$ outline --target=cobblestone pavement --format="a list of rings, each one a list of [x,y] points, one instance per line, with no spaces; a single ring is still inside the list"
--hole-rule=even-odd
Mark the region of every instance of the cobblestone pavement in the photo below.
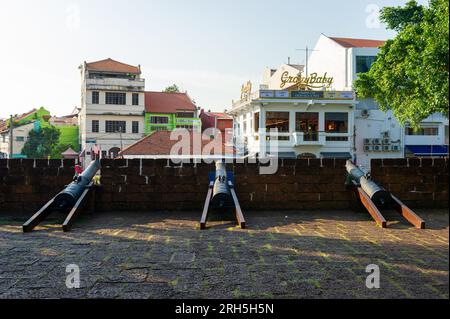
[[[212,221],[208,230],[198,231],[199,213],[103,213],[95,215],[83,215],[70,233],[63,233],[58,224],[62,222],[63,216],[53,215],[32,233],[21,233],[21,223],[30,216],[13,217],[6,215],[0,215],[0,298],[336,298],[449,298],[449,252],[448,210],[417,210],[427,223],[428,229],[419,231],[405,223],[399,215],[387,214],[390,229],[379,229],[364,212],[339,211],[329,212],[247,212],[246,217],[249,229],[241,230],[229,222]],[[365,287],[366,267],[369,263],[380,266],[381,289],[369,289]],[[66,288],[66,267],[71,263],[80,267],[81,286],[78,290]]]

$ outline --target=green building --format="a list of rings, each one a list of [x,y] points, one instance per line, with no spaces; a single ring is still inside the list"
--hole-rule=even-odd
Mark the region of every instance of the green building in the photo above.
[[[147,135],[155,131],[159,131],[166,130],[170,131],[179,128],[185,128],[201,132],[201,121],[198,115],[198,110],[195,104],[186,93],[147,92],[145,94],[145,134]]]

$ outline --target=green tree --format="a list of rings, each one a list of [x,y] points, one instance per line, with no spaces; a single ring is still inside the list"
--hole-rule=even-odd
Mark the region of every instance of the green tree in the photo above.
[[[430,0],[429,6],[418,5],[416,1],[412,0],[403,7],[387,7],[382,9],[380,18],[389,28],[398,32],[397,36],[392,40],[388,40],[381,49],[370,71],[359,75],[355,83],[355,88],[360,98],[372,97],[380,104],[380,108],[384,111],[391,109],[395,115],[402,124],[409,123],[417,128],[421,121],[436,112],[441,113],[448,117],[449,61],[449,0]]]
[[[180,91],[179,87],[175,84],[172,85],[164,89],[164,92],[169,93],[179,93]]]
[[[29,158],[46,158],[51,155],[53,150],[57,144],[60,136],[60,131],[55,127],[51,126],[35,130],[30,130],[28,138],[22,150],[22,154],[27,156]]]
[[[52,159],[61,159],[62,157],[62,155],[61,154],[66,151],[69,147],[73,149],[74,149],[73,145],[71,144],[59,144],[54,147],[53,148],[50,156],[51,156]]]

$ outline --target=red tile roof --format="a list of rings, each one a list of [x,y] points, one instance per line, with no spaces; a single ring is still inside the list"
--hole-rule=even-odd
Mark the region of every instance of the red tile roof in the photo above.
[[[87,70],[92,71],[109,72],[118,73],[141,74],[141,71],[139,65],[138,67],[130,65],[129,65],[109,58],[104,60],[88,63],[86,63],[87,69]]]
[[[121,153],[121,155],[170,155],[173,146],[181,141],[181,136],[174,135],[177,140],[171,140],[171,131],[157,131],[147,136],[130,146],[124,149]],[[203,154],[196,154],[199,152],[194,152],[193,144],[193,138],[200,140],[202,144],[201,149],[202,153],[206,145],[208,145],[208,150],[215,146],[214,152],[220,153],[211,155],[223,155],[224,152],[227,155],[231,155],[235,154],[234,148],[225,142],[224,136],[222,136],[222,142],[214,140],[212,143],[210,140],[202,140],[202,133],[190,131],[190,144],[189,155],[194,155],[198,156]],[[182,153],[177,155],[183,155]]]
[[[333,40],[342,46],[348,48],[356,47],[357,48],[378,48],[384,45],[386,41],[378,40],[363,39],[343,38],[331,37],[329,38]]]
[[[194,111],[197,109],[195,105],[190,98],[186,93],[177,93],[155,92],[145,92],[145,111],[149,113],[175,113],[178,111]]]
[[[23,114],[14,116],[13,119],[14,122],[19,121],[29,116],[37,111],[36,107],[35,109],[34,107],[31,111],[24,113]],[[1,121],[0,122],[0,132],[6,131],[8,129],[9,125],[9,119]]]
[[[217,117],[219,119],[231,119],[229,120],[234,119],[231,116],[225,113],[221,112],[203,112],[208,116],[213,117]]]

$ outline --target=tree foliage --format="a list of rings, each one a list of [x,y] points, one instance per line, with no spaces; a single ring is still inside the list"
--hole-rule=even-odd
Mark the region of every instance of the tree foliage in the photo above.
[[[180,91],[179,87],[175,84],[174,84],[170,86],[166,88],[165,88],[164,92],[169,93],[179,93]]]
[[[436,112],[441,113],[448,117],[449,60],[449,0],[430,0],[428,7],[419,5],[413,0],[407,3],[405,7],[389,7],[383,8],[379,18],[390,28],[398,32],[397,36],[392,40],[388,40],[379,53],[375,62],[369,72],[360,74],[354,85],[359,97],[365,98],[372,97],[380,104],[380,108],[385,111],[391,109],[402,124],[408,123],[417,127],[421,121]]]
[[[39,159],[46,158],[51,155],[53,150],[58,143],[60,135],[60,131],[55,127],[51,126],[36,130],[30,130],[28,138],[22,150],[22,154],[27,156],[27,158],[35,158]]]

